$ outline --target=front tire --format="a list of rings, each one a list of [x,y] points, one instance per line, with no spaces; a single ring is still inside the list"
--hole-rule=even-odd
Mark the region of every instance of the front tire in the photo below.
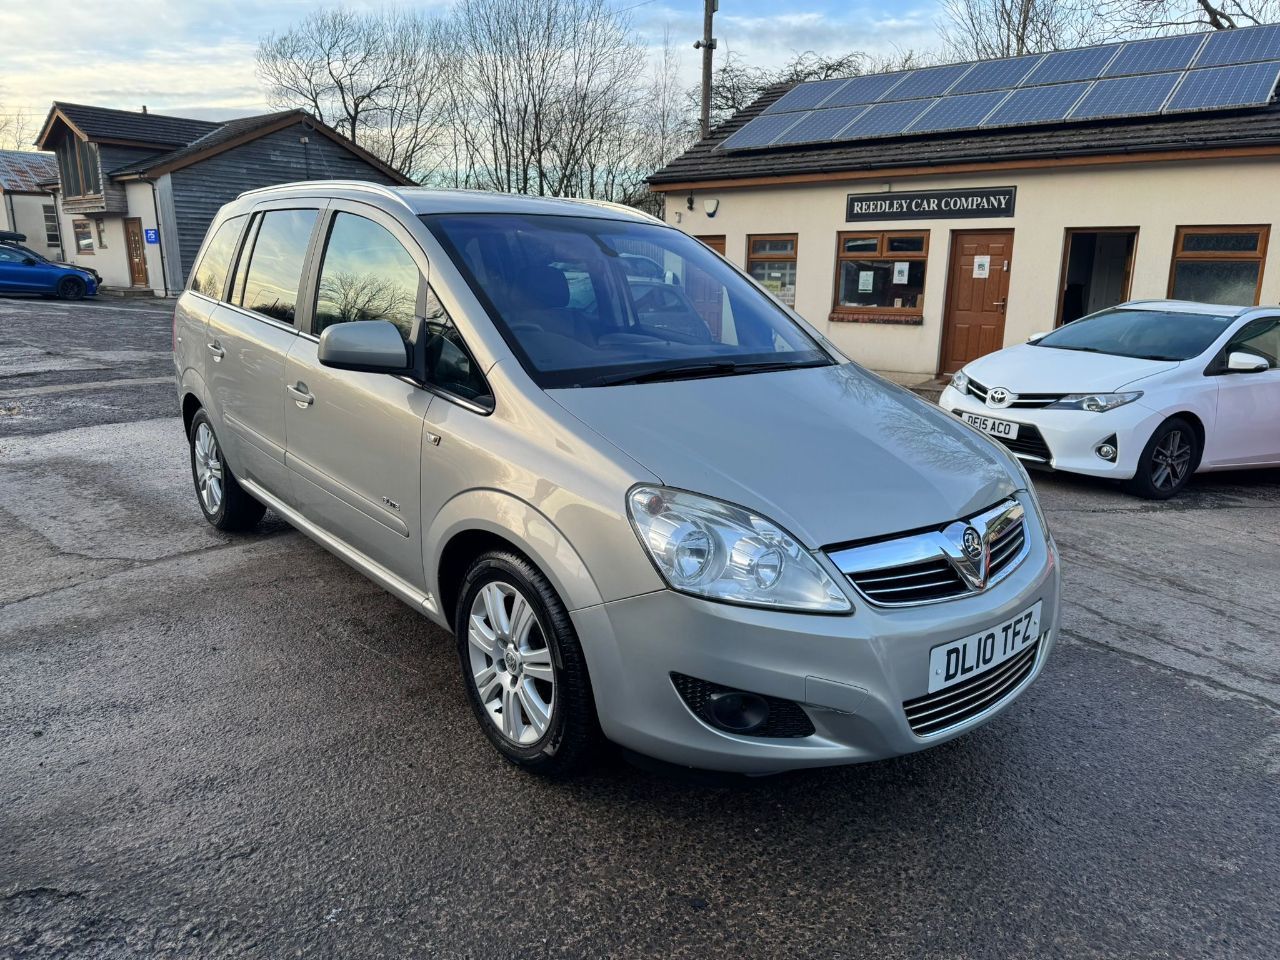
[[[564,777],[587,766],[602,740],[585,659],[567,610],[546,577],[523,557],[507,551],[492,551],[476,559],[465,576],[454,618],[459,658],[471,706],[486,736],[502,756],[515,765],[549,777]]]
[[[86,294],[87,290],[85,282],[77,277],[68,276],[60,280],[56,289],[57,298],[64,300],[81,300]]]
[[[205,410],[199,410],[193,417],[189,432],[192,475],[198,502],[206,520],[217,529],[225,531],[247,531],[257,526],[265,512],[265,507],[241,488],[226,462],[211,421]]]
[[[1176,496],[1186,485],[1198,466],[1201,453],[1198,436],[1194,428],[1185,419],[1174,417],[1167,420],[1156,429],[1140,456],[1136,475],[1126,484],[1129,492],[1145,499],[1166,500]]]

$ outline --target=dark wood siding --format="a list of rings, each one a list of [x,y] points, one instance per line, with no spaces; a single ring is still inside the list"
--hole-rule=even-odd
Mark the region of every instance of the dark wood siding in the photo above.
[[[354,179],[386,184],[395,183],[387,175],[321,134],[297,124],[171,173],[183,279],[184,283],[210,223],[220,206],[247,190],[282,183],[312,179]],[[310,142],[304,146],[299,140],[306,135]]]
[[[98,152],[102,174],[104,197],[103,209],[107,212],[127,213],[124,185],[109,178],[110,172],[150,156],[155,156],[165,151],[161,148],[153,149],[139,149],[107,145],[98,145]]]

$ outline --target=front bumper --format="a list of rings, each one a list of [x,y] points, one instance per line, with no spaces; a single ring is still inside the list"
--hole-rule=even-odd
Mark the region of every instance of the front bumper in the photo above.
[[[962,394],[948,384],[938,401],[940,407],[949,412],[964,411],[1037,428],[1048,451],[1048,460],[1025,456],[1015,447],[1014,451],[1028,464],[1087,475],[1122,480],[1134,477],[1143,448],[1166,415],[1142,405],[1141,400],[1101,413],[1072,410],[1005,408],[992,408],[971,395]],[[1119,456],[1113,464],[1103,459],[1096,453],[1097,446],[1114,435]]]
[[[1040,672],[1055,643],[1059,619],[1060,571],[1055,547],[1042,537],[1030,511],[1032,548],[1017,569],[984,593],[926,606],[880,609],[859,598],[851,616],[825,616],[772,611],[712,602],[666,590],[576,611],[572,616],[587,655],[601,725],[609,739],[645,755],[685,766],[753,774],[867,761],[914,752],[945,741],[980,726],[1006,709]],[[917,737],[908,722],[902,704],[927,693],[930,649],[1016,616],[1038,600],[1043,601],[1040,642],[1034,667],[1028,678],[985,711],[937,734]],[[793,740],[734,735],[718,730],[695,715],[676,692],[672,672],[800,705],[816,729],[812,735]]]

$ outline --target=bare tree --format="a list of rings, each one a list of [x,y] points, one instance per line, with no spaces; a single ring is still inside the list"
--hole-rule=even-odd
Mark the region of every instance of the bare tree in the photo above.
[[[390,11],[372,14],[336,8],[314,11],[289,30],[262,38],[257,55],[258,75],[273,106],[284,108],[300,107],[372,150],[391,166],[411,177],[429,172],[436,158],[430,156],[445,104],[439,88],[449,59],[442,55],[439,24],[414,13]]]
[[[1280,20],[1280,0],[1102,0],[1098,5],[1098,14],[1110,20],[1125,33],[1170,34],[1209,28],[1222,30],[1273,22]]]
[[[9,108],[0,103],[0,149],[21,150],[32,150],[36,132],[31,116],[17,107]]]
[[[944,0],[938,25],[947,54],[953,60],[990,59],[1087,45],[1115,38],[1119,32],[1110,21],[1097,15],[1097,0]]]

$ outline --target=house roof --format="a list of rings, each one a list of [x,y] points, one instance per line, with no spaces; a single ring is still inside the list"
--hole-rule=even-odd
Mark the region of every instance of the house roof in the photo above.
[[[20,192],[37,193],[44,192],[39,185],[42,180],[57,179],[56,159],[53,154],[27,151],[0,150],[0,190],[12,193]]]
[[[175,150],[138,160],[108,172],[110,177],[123,179],[158,175],[184,167],[278,130],[300,123],[305,123],[318,134],[332,140],[403,185],[413,185],[414,181],[401,174],[357,144],[328,126],[306,111],[299,109],[283,111],[235,119],[219,125],[191,142]]]
[[[38,144],[43,147],[56,120],[61,119],[88,141],[176,147],[188,143],[221,126],[217,122],[76,104],[55,101],[41,131]]]
[[[1074,157],[1116,158],[1252,147],[1280,147],[1280,103],[1248,111],[1182,114],[1008,129],[980,130],[789,147],[725,151],[722,142],[786,93],[795,84],[780,84],[768,89],[763,95],[648,179],[656,191],[709,183],[724,185],[760,178],[781,180],[834,178],[866,171],[893,170],[908,173],[936,167],[1008,165]]]

